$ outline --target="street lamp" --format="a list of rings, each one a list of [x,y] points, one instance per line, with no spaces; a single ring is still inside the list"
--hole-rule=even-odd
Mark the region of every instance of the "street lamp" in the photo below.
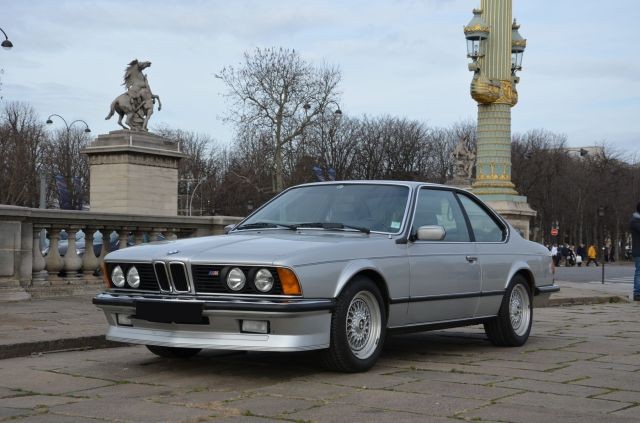
[[[1,28],[0,29],[4,35],[6,40],[2,41],[1,46],[3,49],[10,50],[13,46],[12,42],[9,40],[7,35],[5,31]]]
[[[511,51],[512,55],[512,62],[511,67],[512,73],[515,77],[516,72],[522,70],[522,61],[523,53],[526,47],[526,40],[519,34],[518,30],[520,27],[514,18],[512,26],[512,47]]]
[[[340,117],[343,113],[340,108],[339,104],[335,101],[334,100],[330,100],[327,104],[327,105],[332,103],[336,105],[336,110],[333,112],[336,117]],[[303,106],[304,112],[305,110],[305,116],[311,108],[312,107],[310,103],[306,102]]]
[[[486,41],[489,36],[489,27],[482,17],[482,9],[473,9],[473,17],[469,23],[464,29],[465,37],[467,41],[467,57],[471,58],[474,62],[477,62],[478,58],[484,56],[484,52]]]
[[[55,116],[56,117],[60,119],[64,122],[67,131],[67,135],[70,132],[71,128],[74,124],[79,122],[84,124],[85,126],[84,132],[86,133],[90,133],[91,131],[88,124],[83,120],[80,119],[72,121],[69,125],[66,120],[61,116],[57,114],[52,114],[46,119],[46,124],[50,125],[54,123],[53,122],[51,118]]]

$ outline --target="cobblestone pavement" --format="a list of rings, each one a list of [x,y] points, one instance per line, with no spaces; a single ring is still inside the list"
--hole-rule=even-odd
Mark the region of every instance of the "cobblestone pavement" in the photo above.
[[[364,374],[338,374],[321,370],[314,353],[208,353],[185,361],[156,358],[143,347],[131,347],[46,354],[0,360],[0,421],[25,422],[90,422],[113,421],[148,422],[234,422],[295,421],[455,422],[459,420],[513,422],[638,422],[640,418],[640,302],[536,309],[533,334],[525,347],[500,349],[489,345],[480,327],[397,336],[389,339],[378,365]]]

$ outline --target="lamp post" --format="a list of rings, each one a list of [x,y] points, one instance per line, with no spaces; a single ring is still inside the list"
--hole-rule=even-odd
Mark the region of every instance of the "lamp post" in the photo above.
[[[467,46],[467,56],[473,61],[467,66],[473,73],[470,89],[470,95],[478,104],[476,170],[476,179],[472,185],[472,191],[488,202],[514,225],[528,235],[530,217],[535,216],[535,212],[528,206],[526,197],[518,195],[514,185],[511,181],[511,108],[516,105],[518,98],[516,88],[519,78],[516,73],[522,69],[522,58],[527,42],[518,32],[519,26],[512,18],[512,0],[481,0],[480,9],[473,9],[473,17],[464,30]]]
[[[8,50],[12,48],[13,47],[13,43],[9,40],[7,35],[5,31],[1,28],[0,29],[0,30],[3,34],[5,36],[5,40],[0,44],[2,48]]]
[[[88,124],[83,120],[79,119],[72,121],[69,125],[63,117],[57,114],[50,114],[45,123],[48,125],[54,124],[53,123],[52,117],[56,117],[60,119],[64,123],[66,131],[65,136],[66,141],[68,146],[70,139],[70,132],[73,125],[77,123],[81,123],[85,125],[84,133],[90,133],[91,131]]]
[[[605,237],[604,225],[605,207],[601,205],[598,209],[598,214],[600,222],[601,227],[602,257],[602,268],[601,283],[604,284],[605,280],[605,250],[606,246]]]
[[[193,199],[195,195],[196,191],[201,184],[207,179],[205,178],[203,178],[199,180],[198,181],[192,192],[189,200],[188,211],[188,216],[191,216],[192,214],[192,205]]]

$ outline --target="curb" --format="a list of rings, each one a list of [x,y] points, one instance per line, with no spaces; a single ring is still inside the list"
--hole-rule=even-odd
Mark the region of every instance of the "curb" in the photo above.
[[[98,336],[88,336],[73,338],[68,338],[46,341],[29,342],[16,344],[0,345],[0,360],[4,359],[28,356],[34,354],[48,353],[75,350],[81,350],[98,349],[120,347],[128,345],[126,344],[106,340],[103,334]]]
[[[631,302],[628,297],[624,296],[614,295],[607,295],[603,296],[580,297],[568,298],[551,298],[546,306],[549,307],[562,307],[566,306],[589,305],[594,304],[617,303],[629,303]]]

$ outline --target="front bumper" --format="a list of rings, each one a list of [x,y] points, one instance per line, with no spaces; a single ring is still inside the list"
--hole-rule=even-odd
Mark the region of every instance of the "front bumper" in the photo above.
[[[95,296],[93,303],[104,312],[110,327],[106,336],[108,340],[130,343],[174,347],[235,350],[294,351],[329,348],[331,314],[336,302],[330,299],[314,299],[234,298],[219,296],[172,296],[157,294],[130,294],[106,292]],[[198,304],[202,309],[203,322],[198,324],[166,323],[141,319],[136,316],[137,302],[165,304],[169,303],[190,304]],[[243,320],[268,321],[268,333],[248,333],[241,330]],[[118,315],[126,316],[127,324],[119,323]]]

